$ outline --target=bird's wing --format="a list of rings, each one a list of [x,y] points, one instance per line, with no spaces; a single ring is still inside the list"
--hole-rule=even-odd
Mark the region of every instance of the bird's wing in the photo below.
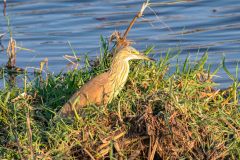
[[[110,91],[110,86],[108,85],[109,79],[109,74],[110,73],[106,72],[95,77],[81,87],[79,91],[79,94],[83,94],[87,99],[89,103],[96,104],[98,105],[107,103],[106,100],[107,102],[106,95],[107,97]]]
[[[77,112],[83,107],[90,104],[94,104],[98,105],[105,104],[108,102],[108,96],[110,91],[109,83],[108,72],[105,72],[95,77],[86,83],[76,92],[73,95],[69,100],[62,108],[59,113],[63,116],[68,116],[68,115],[73,113],[73,110],[76,110]]]

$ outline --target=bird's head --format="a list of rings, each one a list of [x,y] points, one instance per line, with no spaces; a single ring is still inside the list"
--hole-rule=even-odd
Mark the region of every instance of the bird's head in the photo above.
[[[117,53],[120,58],[121,56],[122,60],[127,60],[127,61],[136,59],[140,59],[153,61],[155,60],[151,58],[144,55],[134,48],[130,46],[126,47],[125,47],[122,49]]]

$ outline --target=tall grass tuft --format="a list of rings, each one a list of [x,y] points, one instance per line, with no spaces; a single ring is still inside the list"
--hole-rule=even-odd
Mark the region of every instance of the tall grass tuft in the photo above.
[[[225,90],[217,89],[216,84],[212,81],[212,77],[216,72],[210,73],[210,67],[206,64],[207,54],[193,63],[188,59],[182,64],[176,64],[176,69],[174,73],[169,73],[171,56],[169,52],[165,57],[159,57],[158,62],[132,62],[130,74],[126,85],[117,98],[106,107],[89,106],[82,108],[78,118],[73,117],[66,119],[56,118],[56,113],[75,91],[91,78],[107,70],[111,61],[111,55],[107,43],[102,39],[101,57],[92,63],[85,57],[86,66],[80,69],[54,75],[49,73],[46,80],[40,78],[41,74],[36,74],[33,80],[25,84],[24,88],[12,87],[7,86],[0,91],[0,159],[126,159],[240,159],[240,136],[239,82],[236,78],[229,73],[233,80],[233,85]],[[150,54],[153,50],[149,47],[144,54]],[[223,62],[224,69],[228,71],[226,67]]]

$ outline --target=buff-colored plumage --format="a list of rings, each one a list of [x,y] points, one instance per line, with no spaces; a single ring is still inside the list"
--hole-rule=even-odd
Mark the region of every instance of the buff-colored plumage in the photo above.
[[[89,81],[80,88],[70,99],[62,108],[59,112],[60,115],[65,117],[70,115],[74,113],[74,111],[78,112],[80,108],[90,104],[101,105],[105,105],[111,102],[113,98],[117,96],[117,95],[123,87],[127,80],[128,75],[129,71],[129,65],[128,61],[134,59],[140,59],[151,60],[151,59],[145,56],[140,54],[137,50],[129,46],[122,49],[117,53],[114,55],[112,63],[110,69],[106,72],[96,76]]]

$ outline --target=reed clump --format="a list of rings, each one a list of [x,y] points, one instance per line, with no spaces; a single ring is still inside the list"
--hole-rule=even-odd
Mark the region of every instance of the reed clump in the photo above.
[[[183,159],[240,159],[240,136],[239,89],[239,81],[234,81],[232,86],[224,90],[217,89],[216,84],[211,80],[216,72],[211,72],[206,63],[207,59],[207,53],[199,61],[190,62],[188,59],[183,63],[170,68],[171,53],[159,57],[157,62],[132,62],[131,71],[126,85],[117,98],[107,106],[89,106],[82,108],[79,116],[66,119],[58,118],[55,114],[74,92],[92,77],[107,70],[111,61],[110,51],[104,40],[100,58],[94,63],[90,63],[87,56],[84,60],[86,64],[83,68],[56,75],[48,74],[47,79],[42,78],[42,74],[36,74],[33,80],[25,84],[23,88],[7,86],[0,91],[0,157],[7,159]],[[148,48],[144,54],[151,54],[152,48]],[[170,74],[169,70],[174,68],[174,72]]]

